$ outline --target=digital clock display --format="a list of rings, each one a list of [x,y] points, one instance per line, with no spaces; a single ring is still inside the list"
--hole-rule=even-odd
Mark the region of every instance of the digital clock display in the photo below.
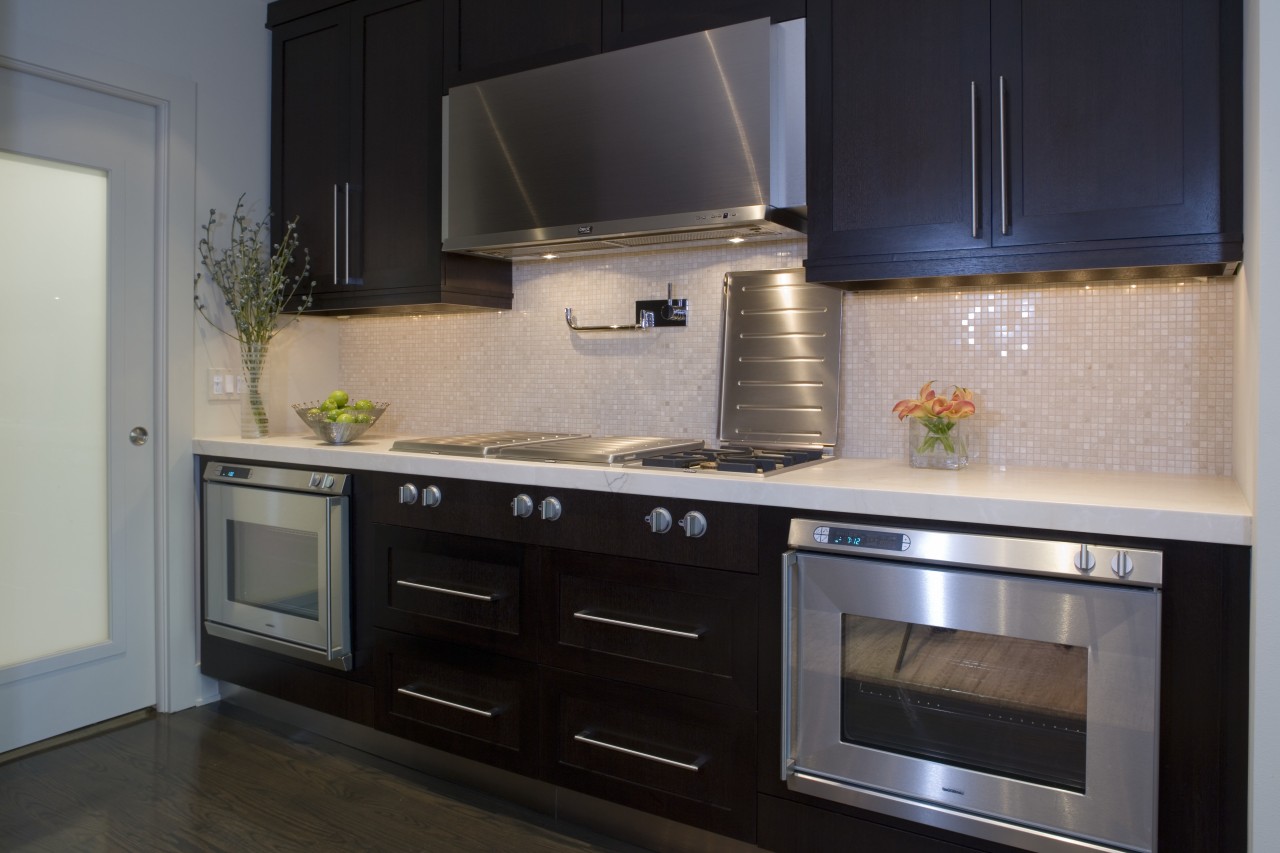
[[[904,551],[909,547],[910,541],[906,534],[857,528],[831,527],[827,529],[826,544],[840,545],[899,552]]]
[[[246,467],[227,466],[226,465],[219,467],[218,476],[225,478],[240,479],[248,479],[250,475],[250,469]]]

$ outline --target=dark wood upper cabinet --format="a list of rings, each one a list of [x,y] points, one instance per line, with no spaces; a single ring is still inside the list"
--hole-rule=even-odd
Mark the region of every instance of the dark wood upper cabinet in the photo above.
[[[1071,270],[1106,270],[1112,278],[1141,274],[1221,274],[1240,260],[1242,243],[1240,20],[1239,0],[1132,0],[1123,4],[1097,0],[1055,4],[1002,0],[877,0],[855,3],[810,0],[807,32],[809,280],[865,281],[955,277],[1049,279]]]
[[[603,0],[603,50],[614,50],[766,17],[778,22],[804,17],[806,12],[806,0],[700,0],[693,2],[678,0]]]
[[[534,4],[526,0],[446,0],[444,7],[444,86],[451,87],[596,54],[601,50],[601,0],[540,0]]]
[[[284,223],[297,217],[300,246],[310,252],[311,276],[317,281],[313,311],[324,313],[394,312],[415,308],[435,311],[442,305],[495,309],[510,307],[510,265],[476,258],[445,256],[440,251],[442,223],[442,74],[440,50],[443,9],[437,0],[358,0],[285,21],[273,28],[272,206],[276,240]]]

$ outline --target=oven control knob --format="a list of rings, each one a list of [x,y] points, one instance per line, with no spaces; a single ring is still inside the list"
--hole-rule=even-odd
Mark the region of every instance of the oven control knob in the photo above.
[[[1075,568],[1083,573],[1091,573],[1096,566],[1096,560],[1093,554],[1089,550],[1088,544],[1081,544],[1078,552],[1075,556],[1073,561]]]
[[[399,503],[403,504],[414,505],[417,501],[419,492],[416,486],[410,483],[406,483],[399,487]]]
[[[1114,574],[1120,578],[1126,578],[1131,574],[1134,568],[1133,561],[1125,551],[1119,551],[1111,560],[1111,568]]]
[[[422,490],[422,505],[428,507],[434,507],[439,506],[442,500],[442,493],[439,487],[435,485],[430,485]]]
[[[532,499],[529,495],[521,493],[516,496],[511,503],[512,512],[514,517],[527,518],[533,513],[533,503]]]
[[[705,517],[701,512],[694,510],[687,513],[678,523],[683,529],[686,537],[693,538],[698,538],[703,536],[707,529],[707,521]]]
[[[643,519],[653,533],[664,534],[668,532],[672,526],[673,519],[670,511],[663,507],[656,507]]]
[[[562,506],[560,501],[554,497],[548,497],[539,502],[538,506],[541,519],[548,521],[554,521],[560,518],[562,511]]]

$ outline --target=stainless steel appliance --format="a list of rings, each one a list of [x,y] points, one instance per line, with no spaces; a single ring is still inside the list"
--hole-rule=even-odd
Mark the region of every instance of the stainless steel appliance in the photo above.
[[[703,441],[640,436],[620,436],[596,437],[580,434],[504,431],[457,436],[429,437],[397,440],[392,446],[392,450],[459,456],[471,456],[544,462],[574,462],[590,464],[619,465],[635,462],[649,455],[679,452],[703,446]]]
[[[350,481],[348,475],[209,461],[204,468],[203,532],[205,580],[205,629],[212,635],[340,669],[352,668],[349,578]]]
[[[446,100],[447,217],[444,250],[504,258],[643,250],[671,246],[801,237],[804,226],[804,20],[772,25],[763,19],[566,62],[451,89]]]
[[[1089,850],[1155,850],[1162,553],[1103,546],[794,519],[784,560],[784,692],[782,777],[792,790],[1041,853]]]

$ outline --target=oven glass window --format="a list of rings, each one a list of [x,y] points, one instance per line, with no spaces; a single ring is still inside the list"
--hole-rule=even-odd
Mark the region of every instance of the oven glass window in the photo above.
[[[841,737],[845,742],[1082,793],[1085,789],[1087,648],[842,614]]]
[[[318,538],[317,533],[229,519],[227,523],[229,569],[227,594],[230,601],[315,621],[319,621],[321,594],[317,562]]]

